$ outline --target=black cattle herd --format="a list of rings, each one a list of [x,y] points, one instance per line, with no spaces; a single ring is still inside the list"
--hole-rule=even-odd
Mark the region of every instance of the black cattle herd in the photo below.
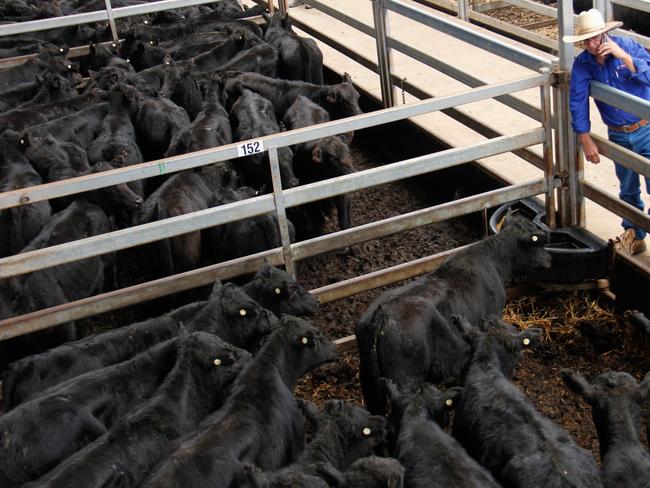
[[[38,54],[21,64],[0,69],[0,102],[5,111],[0,117],[0,192],[68,179],[264,136],[361,113],[358,93],[346,75],[340,83],[323,85],[322,54],[313,40],[296,36],[286,15],[278,13],[256,22],[246,19],[262,9],[244,10],[236,0],[119,20],[120,43],[99,42],[111,37],[106,25],[63,28],[3,38],[4,54],[14,57],[36,49]],[[273,190],[268,153],[260,153],[169,175],[163,175],[97,190],[0,210],[0,258],[244,200]],[[136,250],[137,274],[157,278],[281,246],[281,238],[276,218],[269,214],[153,242]],[[91,296],[118,287],[118,276],[135,272],[112,252],[101,256],[0,281],[0,320]],[[352,134],[341,134],[282,148],[278,151],[282,186],[288,188],[354,172],[349,150]],[[322,235],[327,215],[336,208],[341,229],[351,227],[349,194],[287,210],[290,239]],[[0,5],[6,21],[50,17],[59,11],[66,14],[96,9],[96,2],[4,1]],[[76,338],[73,324],[40,332],[26,340],[30,348]],[[68,60],[68,46],[60,43],[89,44],[89,55]],[[144,3],[131,0],[120,6]]]
[[[590,403],[601,449],[601,466],[557,424],[539,412],[510,379],[523,349],[541,341],[540,329],[519,330],[501,319],[509,283],[524,280],[529,269],[549,266],[548,234],[524,218],[508,215],[501,231],[449,257],[436,271],[377,296],[355,325],[365,406],[331,398],[320,407],[294,396],[294,386],[308,372],[337,358],[336,345],[309,322],[319,302],[283,270],[265,265],[245,284],[215,282],[208,297],[146,320],[80,338],[72,323],[0,343],[3,365],[0,428],[0,488],[29,487],[101,488],[114,487],[350,487],[480,487],[545,488],[650,487],[650,455],[640,439],[641,405],[650,393],[650,373],[641,382],[623,372],[606,372],[589,381],[576,371],[561,372],[567,387]],[[0,192],[51,182],[273,134],[360,113],[358,95],[348,77],[334,85],[323,84],[322,55],[313,41],[295,35],[286,15],[266,15],[261,26],[245,17],[261,13],[255,8],[245,11],[236,0],[158,13],[118,23],[122,42],[106,46],[107,26],[78,26],[4,38],[0,46],[4,58],[39,52],[20,66],[0,69]],[[0,258],[249,198],[272,189],[267,156],[256,154],[202,168],[0,211]],[[138,257],[144,268],[164,276],[281,245],[276,220],[265,216],[151,243]],[[117,287],[116,255],[109,254],[0,280],[0,320],[77,300]],[[354,172],[349,150],[353,134],[341,134],[279,150],[282,187],[292,187]],[[289,216],[292,239],[322,234],[326,215],[334,206],[340,229],[351,227],[349,195],[295,209]],[[5,0],[0,3],[1,19],[14,22],[103,8],[104,1]],[[72,62],[62,41],[69,45],[90,44],[90,54]],[[638,313],[633,319],[650,330],[648,320]],[[127,0],[113,6],[135,5],[143,1]]]

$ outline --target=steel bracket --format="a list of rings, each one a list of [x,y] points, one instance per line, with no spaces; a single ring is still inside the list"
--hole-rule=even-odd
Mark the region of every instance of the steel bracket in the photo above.
[[[571,72],[566,70],[561,70],[558,65],[554,66],[550,76],[550,83],[552,87],[558,88],[562,87],[568,89],[570,78]]]

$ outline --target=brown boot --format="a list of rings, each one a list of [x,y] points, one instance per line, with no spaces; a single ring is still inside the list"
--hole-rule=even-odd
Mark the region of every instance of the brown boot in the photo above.
[[[646,251],[647,247],[644,239],[637,239],[634,229],[629,228],[625,230],[620,236],[616,238],[614,245],[615,249],[622,253],[631,256],[640,254]]]

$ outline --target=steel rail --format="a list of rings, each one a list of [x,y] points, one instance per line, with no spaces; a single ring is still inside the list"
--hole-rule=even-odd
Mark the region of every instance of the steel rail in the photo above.
[[[327,303],[351,296],[366,291],[389,285],[433,271],[439,267],[442,262],[450,256],[476,244],[472,243],[406,263],[397,265],[312,290],[309,292],[316,296],[321,304]]]
[[[480,33],[468,27],[418,9],[399,0],[386,0],[386,8],[406,17],[472,44],[480,48],[501,56],[517,63],[535,70],[545,67],[551,67],[553,61],[546,57],[538,55],[519,49],[485,34]]]
[[[5,24],[0,26],[0,37],[77,25],[96,22],[108,22],[110,19],[109,13],[105,10],[96,11],[84,13],[17,23]],[[208,0],[163,0],[146,4],[129,6],[112,9],[113,15],[115,19],[172,9],[205,4],[215,2]]]
[[[336,249],[331,247],[330,236],[317,238],[295,244],[293,248],[295,259],[300,260],[337,249],[341,249],[367,241],[414,229],[418,227],[479,211],[530,196],[539,195],[547,190],[546,183],[542,178],[514,185],[438,205],[355,227],[355,228],[337,232],[335,236]]]
[[[436,70],[472,88],[488,85],[486,82],[460,70],[451,65],[429,55],[396,39],[389,37],[387,41],[389,46],[399,52]],[[538,108],[528,103],[510,95],[495,97],[495,99],[507,106],[537,121],[541,121],[541,110]]]
[[[650,13],[650,3],[646,0],[608,0],[613,4],[617,4],[628,7],[633,9],[642,11]]]
[[[218,279],[223,280],[246,273],[252,273],[264,264],[281,265],[283,261],[281,247],[267,251],[136,285],[0,321],[0,340],[110,311],[211,283]],[[523,198],[540,194],[546,191],[546,185],[542,178],[416,211],[294,244],[295,259],[305,259],[317,255],[444,220]],[[357,293],[360,285],[355,280],[354,284],[332,285],[316,292],[322,304],[330,301]],[[398,273],[393,279],[397,281],[431,269],[421,263],[430,261],[430,257],[400,266],[412,270],[408,276]],[[376,276],[390,275],[391,271],[381,271],[372,274],[370,281],[372,287],[390,284]]]
[[[586,181],[581,181],[579,184],[579,190],[582,195],[588,198],[607,210],[614,212],[617,215],[626,219],[649,232],[650,232],[650,216],[639,210],[635,207],[627,203]]]
[[[264,195],[245,200],[137,226],[0,259],[0,278],[7,277],[132,247],[162,239],[226,223],[272,212],[275,208],[273,195]],[[284,192],[286,208],[414,176],[535,144],[541,143],[546,137],[544,129],[539,128],[514,136],[498,138],[465,148],[449,150],[356,173],[298,187]]]
[[[256,139],[264,144],[278,147],[301,143],[314,139],[361,129],[413,117],[463,104],[467,104],[512,92],[541,86],[549,75],[546,73],[472,89],[458,94],[425,100],[408,105],[390,108],[300,129],[280,133]],[[0,209],[12,207],[142,179],[175,172],[238,157],[238,147],[250,141],[244,141],[183,155],[139,164],[104,172],[7,192],[0,194]]]
[[[650,119],[650,101],[645,100],[617,89],[596,81],[591,81],[590,86],[590,93],[593,98],[636,115],[645,119]]]
[[[336,41],[297,20],[293,20],[293,24],[303,31],[309,34],[347,56],[366,68],[378,74],[379,72],[377,63],[353,51]],[[467,126],[478,133],[489,138],[497,137],[503,134],[456,108],[448,108],[441,111],[458,122]],[[509,95],[495,97],[495,99],[532,118],[537,118],[535,111],[540,111]],[[402,86],[405,91],[421,100],[431,98],[432,94],[401,78],[392,73],[391,78],[395,86]],[[529,149],[513,150],[514,154],[540,169],[545,167],[543,160],[539,155]],[[480,86],[485,86],[482,81]],[[394,49],[400,50],[398,46]]]
[[[650,178],[650,160],[630,150],[611,142],[603,137],[596,134],[590,133],[591,136],[598,148],[600,154],[637,173],[646,177]]]

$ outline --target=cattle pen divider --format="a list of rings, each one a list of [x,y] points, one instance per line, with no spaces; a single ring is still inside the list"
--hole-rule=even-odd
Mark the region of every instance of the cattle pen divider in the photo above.
[[[495,52],[540,72],[520,79],[492,84],[486,84],[391,38],[388,28],[377,42],[378,50],[395,49],[463,81],[470,88],[457,94],[435,98],[411,85],[405,85],[424,101],[393,108],[387,95],[382,110],[257,139],[269,153],[275,192],[247,200],[0,259],[0,279],[115,251],[250,217],[276,212],[282,235],[282,247],[65,304],[0,321],[0,340],[97,314],[254,271],[264,262],[292,269],[295,261],[435,222],[489,208],[521,198],[544,194],[550,219],[555,217],[555,192],[569,196],[571,221],[562,224],[580,225],[579,199],[586,196],[597,201],[617,203],[616,199],[582,181],[579,163],[575,163],[575,147],[566,120],[566,82],[556,64],[549,64],[547,58],[536,56],[414,8],[398,0],[373,0],[385,8],[468,41],[478,41]],[[287,208],[427,173],[504,152],[513,152],[544,171],[544,177],[293,244],[289,242],[284,212]],[[406,119],[438,110],[454,115],[490,140],[466,147],[450,149],[320,182],[285,190],[280,187],[277,148],[315,139]],[[242,141],[234,144],[63,181],[26,188],[0,194],[0,210],[35,202],[238,158],[238,147],[252,141]],[[324,303],[432,270],[452,250],[415,261],[311,291]],[[540,122],[540,127],[513,135],[504,135],[455,111],[457,106],[493,97]],[[112,9],[114,18],[210,2],[186,0],[166,0],[141,6]],[[387,90],[394,90],[397,79],[390,71],[390,52],[378,56],[381,66],[356,54],[353,58],[380,75]],[[31,24],[39,29],[61,27],[56,18],[0,27],[0,36],[30,31]],[[375,35],[381,31],[344,16],[315,0],[303,0],[308,4],[349,23],[368,35]],[[513,98],[510,93],[539,87],[541,110]],[[619,206],[613,208],[650,231],[650,218],[640,212]],[[650,166],[646,159],[634,154],[627,154],[622,164],[640,168],[641,174],[650,174]],[[608,152],[622,151],[619,147],[607,141],[598,141]],[[614,104],[623,103],[620,92],[607,93],[608,89],[601,96],[611,96]],[[650,110],[650,104],[641,100],[635,106],[635,111]],[[310,33],[324,42],[337,43],[312,29]],[[542,143],[542,157],[526,149]],[[552,157],[552,134],[556,137],[556,167]],[[109,15],[104,12],[96,19],[85,22],[106,21]],[[559,198],[560,207],[566,206],[567,198]],[[555,114],[551,114],[551,99],[555,107]],[[571,170],[574,180],[566,177]],[[279,10],[287,11],[284,2]]]
[[[278,200],[271,193],[242,201],[26,253],[0,259],[0,279],[107,253],[277,210]],[[546,140],[546,130],[541,127],[512,136],[503,136],[465,148],[455,148],[287,190],[276,187],[274,191],[282,195],[286,208],[415,176],[472,161],[476,159],[541,143]],[[292,261],[347,247],[351,245],[497,205],[524,197],[550,192],[545,178],[498,190],[387,219],[293,244],[283,243]],[[459,94],[421,101],[407,106],[389,108],[319,125],[281,133],[259,139],[265,150],[276,152],[277,148],[327,136],[396,121],[457,105],[485,99],[520,90],[548,85],[549,72],[516,80],[468,90]],[[46,184],[0,194],[0,209],[114,185],[236,158],[239,146],[250,141],[244,142],[58,182]],[[163,279],[0,321],[0,340],[92,315],[176,292],[182,289],[173,281]],[[180,275],[187,276],[186,285],[190,288],[255,270],[246,266],[247,261],[258,264],[271,259],[278,264],[287,263],[281,249],[218,264]],[[273,171],[279,173],[277,158],[272,158]]]

